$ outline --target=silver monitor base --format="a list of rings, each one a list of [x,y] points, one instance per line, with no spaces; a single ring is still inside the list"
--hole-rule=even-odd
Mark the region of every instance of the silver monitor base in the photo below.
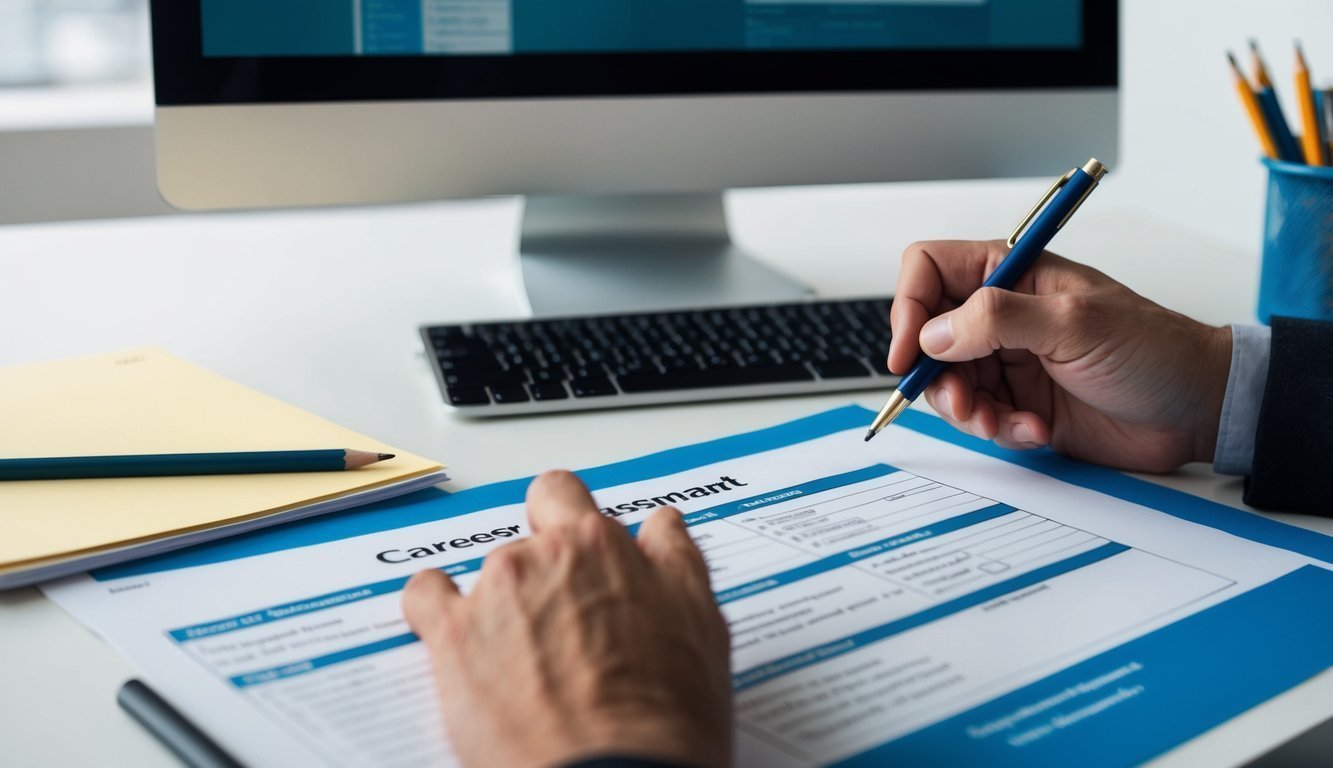
[[[522,277],[533,316],[551,317],[802,300],[812,295],[811,289],[740,252],[730,241],[721,193],[706,194],[597,197],[527,197],[523,218],[520,257]]]

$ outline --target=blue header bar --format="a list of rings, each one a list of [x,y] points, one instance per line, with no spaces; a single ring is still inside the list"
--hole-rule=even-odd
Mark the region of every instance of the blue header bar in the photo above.
[[[685,515],[684,520],[688,526],[745,513],[776,504],[893,474],[900,470],[885,464],[878,464],[869,467],[824,478],[731,502],[718,505],[696,512]]]
[[[324,667],[350,660],[382,652],[417,642],[419,638],[415,634],[406,633],[320,657],[251,673],[234,676],[228,679],[234,686],[242,688],[308,673]]]
[[[262,609],[245,614],[169,631],[168,635],[179,643],[227,633],[284,619],[296,617],[394,592],[401,591],[410,577],[401,577],[351,588],[303,600]],[[480,570],[484,558],[476,558],[442,567],[438,569],[452,577]]]

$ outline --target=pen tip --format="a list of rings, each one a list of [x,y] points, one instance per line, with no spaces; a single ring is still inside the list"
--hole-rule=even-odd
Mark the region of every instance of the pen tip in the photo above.
[[[867,433],[864,439],[865,442],[868,442],[878,434],[872,429],[867,431]]]
[[[386,453],[378,453],[378,461],[383,461],[395,458],[396,454]]]

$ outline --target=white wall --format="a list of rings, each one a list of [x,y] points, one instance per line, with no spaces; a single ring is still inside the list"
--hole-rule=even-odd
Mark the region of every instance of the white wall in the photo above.
[[[1263,50],[1290,121],[1298,118],[1291,98],[1292,42],[1300,37],[1318,86],[1333,87],[1333,2],[1323,0],[1129,0],[1122,5],[1122,156],[1115,184],[1107,184],[1099,194],[1154,211],[1171,211],[1164,218],[1229,243],[1260,243],[1265,186],[1258,145],[1231,85],[1224,51],[1234,50],[1248,71],[1247,39],[1255,37]]]

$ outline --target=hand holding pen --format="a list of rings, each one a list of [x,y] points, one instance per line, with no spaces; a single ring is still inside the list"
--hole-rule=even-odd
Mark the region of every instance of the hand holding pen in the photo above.
[[[1049,446],[1076,458],[1131,470],[1167,471],[1189,461],[1212,461],[1230,362],[1230,329],[1207,326],[1150,302],[1096,270],[1044,251],[1010,289],[981,288],[983,281],[1008,255],[1005,241],[949,241],[914,243],[904,254],[892,312],[893,339],[888,364],[895,373],[906,373],[922,350],[948,367],[925,388],[924,397],[944,419],[960,430],[1009,448],[1028,449]]]
[[[1108,169],[1093,157],[1081,168],[1073,168],[1057,179],[1011,234],[1007,243],[1011,250],[985,277],[982,288],[1009,289],[1020,279],[1055,235],[1069,220],[1096,187]],[[922,355],[903,377],[892,396],[873,421],[864,439],[868,442],[905,410],[946,367],[942,361]]]

